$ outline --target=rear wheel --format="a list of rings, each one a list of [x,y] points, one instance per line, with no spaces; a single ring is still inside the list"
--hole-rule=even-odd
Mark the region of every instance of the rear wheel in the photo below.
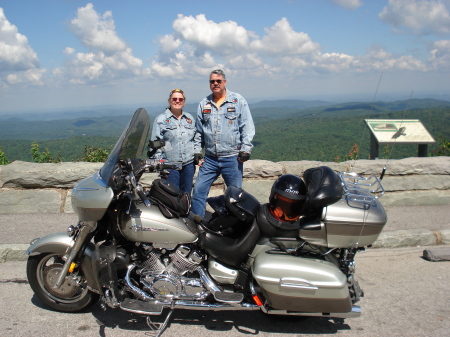
[[[30,256],[27,263],[27,278],[32,289],[39,299],[46,305],[55,310],[65,312],[78,312],[94,304],[99,299],[99,295],[92,292],[87,289],[87,284],[81,269],[70,274],[64,281],[60,288],[52,288],[57,276],[62,270],[64,263],[61,255],[51,253],[34,256]]]

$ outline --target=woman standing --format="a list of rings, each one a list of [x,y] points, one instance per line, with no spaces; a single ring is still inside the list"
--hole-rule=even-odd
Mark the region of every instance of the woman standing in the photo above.
[[[195,172],[194,157],[194,153],[198,153],[201,151],[200,147],[194,149],[194,137],[196,132],[195,121],[192,115],[182,110],[185,104],[185,97],[184,92],[180,89],[175,89],[170,92],[168,101],[169,107],[154,120],[151,140],[155,140],[158,138],[171,143],[171,149],[167,151],[158,150],[155,157],[159,159],[164,159],[165,163],[170,164],[177,164],[181,166],[182,170],[169,170],[169,175],[165,178],[182,192],[187,192],[190,196],[192,188],[193,178]]]

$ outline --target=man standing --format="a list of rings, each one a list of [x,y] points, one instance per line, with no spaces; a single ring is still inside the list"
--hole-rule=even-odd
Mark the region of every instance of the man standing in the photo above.
[[[205,217],[206,201],[211,185],[217,178],[221,174],[227,186],[242,188],[243,162],[247,161],[250,157],[255,129],[253,121],[247,102],[240,94],[232,92],[226,89],[226,77],[222,70],[218,69],[211,72],[209,81],[212,93],[201,101],[198,108],[196,126],[197,132],[195,141],[205,149],[205,157],[203,163],[201,154],[195,153],[193,162],[201,165],[194,187],[192,202],[192,213]]]

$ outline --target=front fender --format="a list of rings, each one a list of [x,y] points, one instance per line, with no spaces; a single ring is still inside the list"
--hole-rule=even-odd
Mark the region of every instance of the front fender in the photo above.
[[[56,253],[60,255],[65,255],[68,251],[68,249],[72,247],[74,243],[73,239],[67,235],[67,233],[62,232],[60,233],[55,233],[49,234],[45,236],[34,241],[27,250],[27,255],[32,256],[38,255],[44,253]]]
[[[74,243],[73,239],[64,232],[52,233],[40,238],[33,242],[27,250],[27,255],[32,256],[49,253],[55,253],[62,256],[66,255]],[[95,245],[89,242],[84,251],[84,255],[81,267],[89,287],[94,291],[98,292],[100,289],[97,279],[94,274],[93,265],[93,258],[95,251]]]

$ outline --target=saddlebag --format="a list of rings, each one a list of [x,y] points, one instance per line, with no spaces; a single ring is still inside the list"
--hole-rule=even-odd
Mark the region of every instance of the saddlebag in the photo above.
[[[325,313],[343,313],[352,311],[352,304],[349,293],[346,276],[332,263],[318,259],[302,258],[285,254],[271,254],[266,252],[257,255],[252,267],[253,276],[262,290],[271,307],[278,310],[284,310],[294,312]]]
[[[160,179],[155,179],[152,183],[149,194],[149,200],[157,205],[164,216],[169,219],[183,217],[188,215],[191,207],[191,198],[189,194],[185,192],[181,193],[176,187],[171,184],[166,180]]]

